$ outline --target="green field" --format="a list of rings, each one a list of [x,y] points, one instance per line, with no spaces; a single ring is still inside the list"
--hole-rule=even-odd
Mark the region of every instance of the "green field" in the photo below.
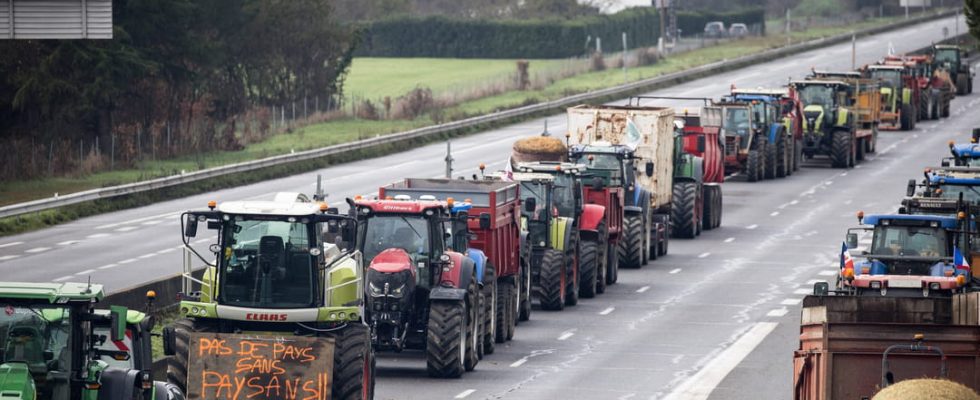
[[[414,120],[387,120],[375,121],[347,118],[316,124],[273,136],[261,142],[246,145],[245,150],[234,152],[214,152],[174,159],[142,162],[136,168],[107,172],[72,178],[54,178],[0,183],[0,205],[10,204],[95,188],[155,178],[200,169],[326,146],[372,136],[391,133],[433,124],[433,118],[424,116]],[[888,23],[895,19],[891,18],[840,27],[824,28],[792,33],[790,38],[780,34],[748,39],[680,54],[653,65],[629,69],[628,78],[624,79],[622,70],[613,68],[603,71],[586,73],[558,80],[540,90],[512,91],[465,102],[440,111],[441,120],[461,118],[526,104],[534,103],[615,85],[681,70],[724,59],[728,59],[795,42]],[[396,97],[418,86],[430,87],[434,93],[462,90],[499,79],[508,79],[516,71],[515,60],[493,60],[361,58],[355,59],[345,87],[346,92],[364,98]],[[531,60],[530,70],[532,75],[548,68],[559,68],[569,60]]]

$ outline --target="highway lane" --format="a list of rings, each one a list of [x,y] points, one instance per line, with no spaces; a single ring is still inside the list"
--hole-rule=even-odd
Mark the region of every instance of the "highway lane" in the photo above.
[[[623,271],[620,282],[601,297],[561,313],[535,312],[531,321],[520,326],[515,341],[502,346],[462,380],[420,381],[425,368],[418,354],[384,355],[379,362],[379,398],[651,398],[677,394],[688,381],[701,390],[720,384],[716,398],[788,398],[790,364],[801,292],[834,262],[834,250],[857,207],[894,209],[907,178],[917,176],[921,164],[937,161],[952,130],[926,131],[936,125],[959,129],[960,139],[977,120],[965,112],[966,99],[957,99],[953,120],[922,123],[917,133],[884,133],[878,146],[882,153],[855,170],[845,171],[816,166],[784,180],[752,184],[736,181],[725,184],[725,217],[722,228],[705,233],[698,241],[671,241],[671,254],[639,271]],[[316,173],[323,174],[334,204],[351,195],[373,193],[378,185],[405,176],[441,176],[445,144],[434,144],[404,153],[342,165],[272,181],[154,204],[141,208],[91,217],[53,228],[0,240],[0,271],[10,280],[83,280],[89,276],[115,290],[178,272],[180,263],[177,211],[202,207],[211,199],[269,198],[278,190],[312,192]],[[775,85],[805,74],[809,68],[845,68],[850,66],[850,43],[684,84],[655,94],[718,97],[734,82],[740,86]],[[496,169],[502,165],[514,138],[542,131],[543,118],[459,139],[452,142],[460,173],[471,174],[481,160]],[[941,27],[952,22],[947,19],[858,41],[858,64],[872,62],[885,53],[890,42],[899,52],[925,46],[941,36]],[[563,115],[548,117],[550,130],[560,133],[564,127]]]

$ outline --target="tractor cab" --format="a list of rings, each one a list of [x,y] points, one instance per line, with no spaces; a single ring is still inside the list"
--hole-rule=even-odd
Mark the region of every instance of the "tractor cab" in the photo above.
[[[592,176],[592,185],[598,187],[598,181],[604,187],[623,187],[628,188],[633,186],[635,182],[635,169],[633,165],[633,150],[624,145],[614,145],[608,142],[598,142],[588,145],[574,145],[569,150],[569,158],[571,162],[585,165],[587,173]]]
[[[845,82],[833,80],[809,80],[805,81],[796,81],[792,84],[799,94],[803,107],[803,129],[807,146],[811,146],[824,137],[836,126],[847,126],[847,108],[852,97],[852,87]]]
[[[150,369],[138,370],[126,365],[113,366],[103,358],[125,362],[131,358],[127,351],[107,349],[113,344],[125,340],[126,308],[113,306],[109,311],[97,313],[93,307],[105,297],[102,285],[67,283],[63,284],[3,283],[0,287],[0,306],[5,310],[0,316],[0,379],[4,398],[31,399],[72,400],[86,398],[110,398],[112,392],[118,395],[112,399],[175,399],[183,396],[169,397],[166,391],[156,392]],[[99,325],[106,325],[111,328],[102,334],[94,329]]]
[[[552,185],[553,204],[558,211],[559,216],[575,220],[580,216],[583,205],[583,198],[582,185],[579,178],[586,169],[586,165],[564,162],[526,162],[518,163],[515,169],[515,180],[517,180],[518,172],[532,174],[545,174],[553,178]],[[522,196],[526,195],[522,181]]]
[[[858,218],[863,227],[848,229],[846,244],[848,248],[857,248],[859,235],[871,233],[870,249],[861,252],[859,259],[852,264],[845,263],[842,256],[842,268],[838,278],[838,288],[848,294],[868,296],[946,296],[964,291],[971,280],[970,266],[964,261],[969,247],[962,229],[965,221],[956,217],[927,215],[873,215],[865,217],[860,212]],[[963,251],[960,261],[954,257],[958,251]]]
[[[961,144],[957,144],[951,141],[949,144],[950,150],[952,156],[943,160],[943,167],[955,166],[960,167],[980,167],[980,144],[975,143]]]
[[[968,63],[963,61],[970,56],[962,47],[954,45],[940,45],[938,44],[933,46],[933,61],[936,68],[943,68],[949,73],[951,81],[955,84],[958,96],[972,93],[973,79],[973,74]]]

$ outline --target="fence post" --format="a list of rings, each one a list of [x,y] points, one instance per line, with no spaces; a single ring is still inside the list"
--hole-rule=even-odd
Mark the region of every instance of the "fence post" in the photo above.
[[[115,144],[115,137],[114,133],[110,132],[111,143],[110,150],[110,170],[114,170],[114,162],[115,150],[114,152]]]
[[[295,121],[296,117],[296,103],[294,100],[292,103],[292,114],[291,121]]]
[[[318,104],[319,96],[317,96],[319,95],[315,96],[315,110],[314,112],[316,113],[320,111],[319,108]]]
[[[308,117],[307,102],[307,98],[308,97],[304,96],[303,103],[303,115],[304,119]]]

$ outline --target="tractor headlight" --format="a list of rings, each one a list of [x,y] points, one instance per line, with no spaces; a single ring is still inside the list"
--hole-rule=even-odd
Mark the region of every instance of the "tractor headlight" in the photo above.
[[[390,295],[394,297],[402,297],[405,290],[405,286],[404,284],[390,291]]]
[[[939,290],[940,288],[940,283],[936,282],[933,282],[929,284],[930,291],[931,290]]]
[[[870,282],[870,287],[873,289],[880,289],[881,287],[881,282],[879,281],[874,281]]]
[[[373,282],[369,282],[369,287],[370,295],[373,296],[382,296],[383,294],[382,290],[376,286]]]

